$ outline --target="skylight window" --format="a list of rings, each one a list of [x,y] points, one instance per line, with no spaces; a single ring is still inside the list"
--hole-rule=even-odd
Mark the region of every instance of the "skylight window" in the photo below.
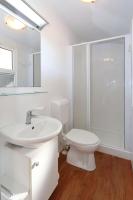
[[[47,21],[42,17],[32,8],[24,1],[22,0],[0,0],[0,4],[6,9],[10,10],[13,14],[17,15],[23,20],[27,22],[28,24],[37,29],[40,30],[46,25],[47,25]]]

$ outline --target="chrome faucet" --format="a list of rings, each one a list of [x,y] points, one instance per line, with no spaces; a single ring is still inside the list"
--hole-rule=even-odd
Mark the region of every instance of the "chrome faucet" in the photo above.
[[[26,123],[27,125],[31,124],[31,119],[34,117],[32,113],[32,110],[31,110],[27,112],[26,115]]]
[[[33,116],[33,112],[43,111],[45,109],[42,107],[38,107],[38,108],[31,110],[27,111],[26,116],[26,124],[29,125],[31,124],[31,119],[40,115],[42,114],[34,114]]]

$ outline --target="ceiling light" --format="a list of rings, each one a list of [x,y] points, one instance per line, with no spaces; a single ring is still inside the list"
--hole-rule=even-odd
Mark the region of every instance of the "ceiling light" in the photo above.
[[[96,0],[81,0],[82,2],[87,3],[95,3]]]
[[[11,28],[17,30],[21,30],[25,28],[27,26],[20,21],[14,17],[12,16],[7,16],[5,19],[5,23]]]
[[[17,19],[18,17],[23,20],[22,21],[26,22],[26,24],[32,26],[32,27],[37,29],[38,30],[42,30],[43,27],[49,23],[33,9],[30,5],[25,2],[25,0],[0,0],[0,8],[5,9],[3,10],[8,10],[8,12],[12,14],[14,16],[18,16]]]

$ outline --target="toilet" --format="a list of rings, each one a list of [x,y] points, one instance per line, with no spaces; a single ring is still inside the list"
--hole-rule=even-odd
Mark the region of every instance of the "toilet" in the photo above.
[[[70,145],[70,148],[67,154],[67,162],[70,164],[80,168],[88,171],[92,171],[96,169],[96,166],[94,152],[96,151],[100,144],[100,139],[93,133],[85,130],[79,129],[73,129],[71,130],[65,134],[63,132],[63,138],[68,142],[66,143]],[[69,101],[66,99],[59,99],[61,100],[52,101],[51,104],[51,112],[52,116],[56,118],[62,122],[63,126],[64,126],[68,123],[69,119]]]
[[[80,168],[90,171],[92,171],[96,169],[96,167],[94,153],[97,149],[99,147],[100,141],[98,137],[95,134],[85,130],[77,129],[72,129],[71,131],[67,133],[65,137],[68,141],[70,145],[70,149],[67,155],[67,161],[68,163]]]

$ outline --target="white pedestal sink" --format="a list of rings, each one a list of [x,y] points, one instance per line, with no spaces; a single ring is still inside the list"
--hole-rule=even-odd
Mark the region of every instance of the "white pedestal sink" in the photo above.
[[[17,186],[14,188],[8,184],[10,178],[13,183],[18,183],[18,185],[24,186],[24,191],[27,195],[27,200],[48,200],[51,195],[58,184],[59,175],[58,172],[58,159],[59,155],[58,150],[58,134],[62,131],[62,126],[61,122],[53,118],[44,116],[43,117],[39,116],[40,117],[32,118],[30,126],[23,123],[17,123],[11,124],[0,129],[0,138],[3,138],[4,141],[1,154],[0,161],[1,164],[0,169],[0,184],[3,184],[6,189],[14,194],[17,188]],[[6,178],[5,183],[3,180]],[[5,190],[3,194],[5,195]]]
[[[8,126],[6,126],[0,129],[0,135],[4,140],[5,141],[12,144],[21,146],[29,148],[37,148],[42,144],[52,139],[58,135],[61,131],[62,130],[62,126],[61,122],[56,119],[49,117],[44,116],[42,117],[38,116],[40,117],[33,118],[31,124],[29,125],[21,123],[15,123]]]

